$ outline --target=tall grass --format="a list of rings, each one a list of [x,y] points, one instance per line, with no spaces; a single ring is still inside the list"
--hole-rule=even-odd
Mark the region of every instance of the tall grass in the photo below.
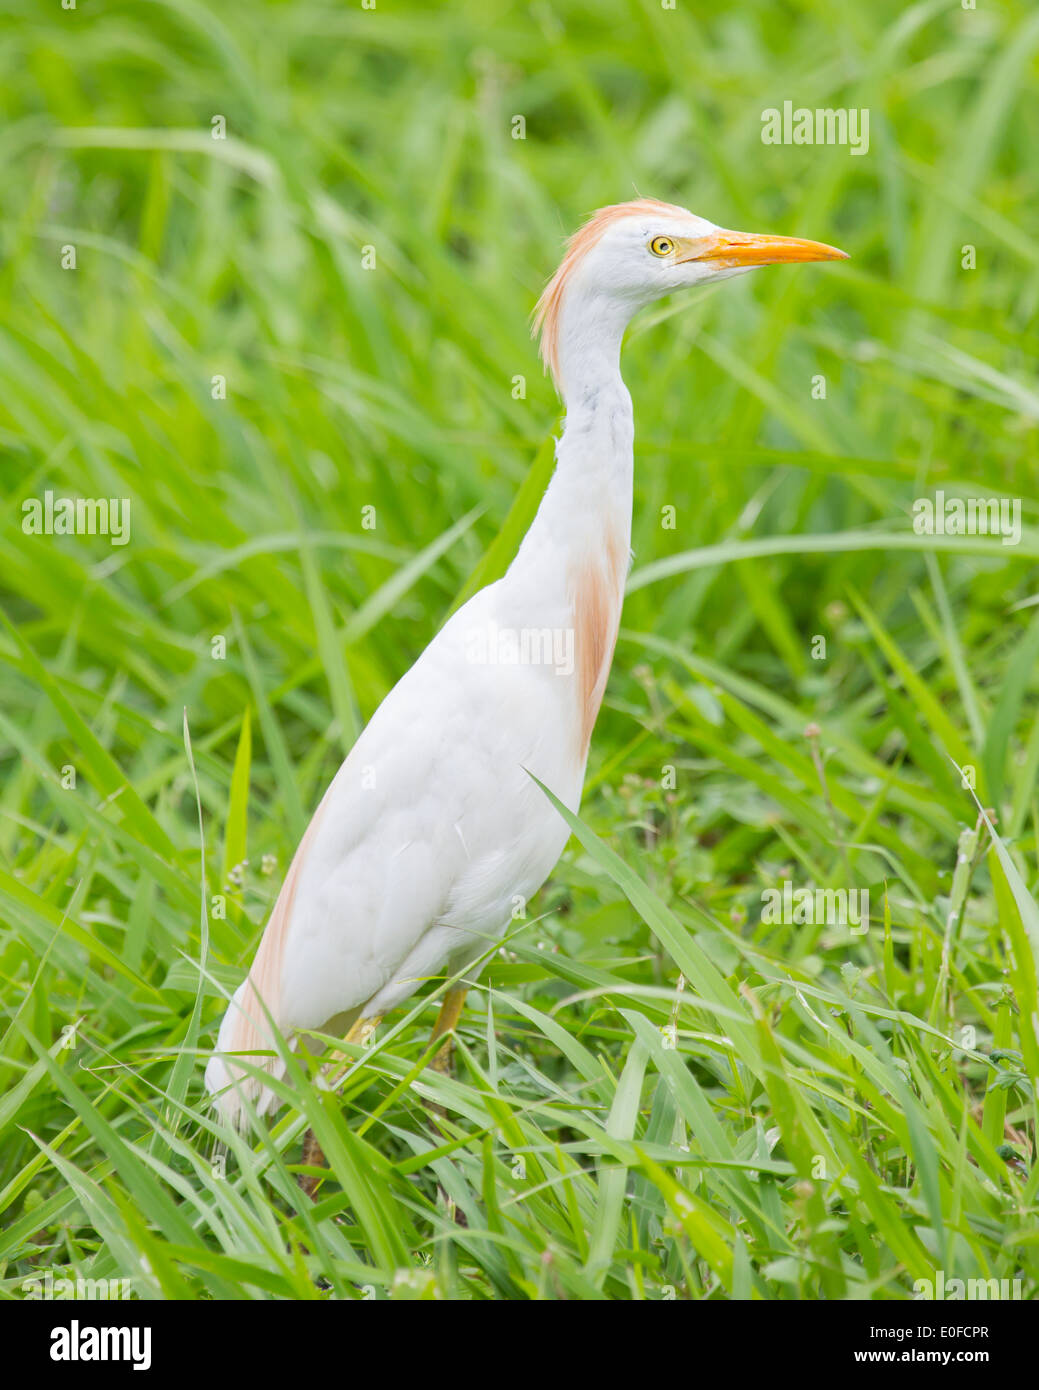
[[[339,5],[166,2],[6,12],[0,48],[0,468],[3,481],[0,754],[0,1289],[13,1298],[41,1271],[131,1279],[142,1298],[907,1298],[922,1278],[1015,1278],[1036,1297],[1039,761],[1035,331],[1038,17],[1029,6],[746,4],[699,13],[631,0],[557,4]],[[566,230],[634,188],[690,206],[724,225],[817,237],[850,250],[848,266],[768,271],[646,313],[631,329],[624,362],[636,409],[635,567],[580,822],[557,872],[484,971],[459,1028],[454,1078],[424,1068],[440,980],[385,1023],[333,1094],[291,1069],[293,1105],[247,1140],[224,1134],[207,1109],[200,1078],[227,992],[242,976],[305,820],[359,729],[460,597],[504,568],[548,474],[558,406],[526,333],[527,316]],[[1021,543],[914,534],[910,507],[940,488],[950,496],[1022,498]],[[871,151],[761,144],[762,108],[795,105],[869,107]],[[132,540],[24,534],[22,500],[53,494],[131,499]],[[870,891],[869,929],[762,921],[762,892],[785,882]],[[315,1127],[333,1172],[312,1206],[292,1176],[304,1128]]]

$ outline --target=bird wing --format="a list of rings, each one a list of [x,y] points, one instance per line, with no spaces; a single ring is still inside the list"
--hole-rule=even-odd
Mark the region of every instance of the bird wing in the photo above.
[[[513,898],[536,892],[566,843],[566,826],[528,775],[528,768],[576,806],[582,771],[573,758],[571,699],[563,681],[543,668],[474,664],[466,658],[465,635],[494,611],[494,585],[459,610],[384,700],[330,784],[293,859],[248,976],[231,1003],[217,1042],[220,1054],[270,1049],[266,1010],[283,1033],[354,1015],[392,985],[405,998],[423,974],[434,973],[469,934],[476,954],[491,931],[505,926]],[[216,1058],[206,1076],[212,1091],[235,1077]]]

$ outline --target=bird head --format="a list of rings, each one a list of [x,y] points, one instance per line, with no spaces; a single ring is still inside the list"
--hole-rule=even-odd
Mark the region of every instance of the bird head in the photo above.
[[[616,328],[619,333],[636,310],[678,289],[718,281],[767,264],[846,259],[848,254],[831,246],[798,238],[727,230],[680,207],[648,198],[601,208],[569,239],[563,260],[541,296],[534,314],[533,331],[541,335],[541,357],[561,387],[561,344],[564,336],[593,338]]]

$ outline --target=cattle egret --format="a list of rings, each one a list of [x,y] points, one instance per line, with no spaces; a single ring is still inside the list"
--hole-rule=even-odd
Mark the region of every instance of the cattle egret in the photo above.
[[[263,1114],[276,1103],[271,1088],[233,1063],[237,1053],[275,1077],[284,1073],[267,1024],[268,1014],[290,1041],[297,1030],[319,1029],[359,1041],[431,976],[463,976],[505,932],[516,905],[534,896],[563,851],[569,829],[530,773],[575,812],[579,805],[590,741],[612,661],[629,561],[633,487],[633,413],[619,367],[622,334],[635,311],[664,295],[773,263],[844,259],[845,252],[810,240],[727,231],[675,205],[641,199],[603,208],[576,232],[534,312],[541,353],[567,409],[553,475],[531,527],[504,577],[482,589],[454,614],[381,704],[333,779],[297,848],[248,975],[228,1005],[205,1084],[229,1122],[245,1122],[244,1096]],[[443,1001],[433,1037],[453,1032],[466,990],[451,988]]]

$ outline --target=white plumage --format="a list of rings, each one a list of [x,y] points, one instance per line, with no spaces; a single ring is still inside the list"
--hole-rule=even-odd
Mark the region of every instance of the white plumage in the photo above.
[[[555,475],[508,574],[476,595],[450,619],[380,706],[332,781],[296,853],[249,973],[227,1008],[205,1084],[229,1120],[241,1123],[243,1091],[265,1113],[274,1094],[234,1066],[232,1055],[274,1049],[261,1000],[285,1036],[310,1027],[339,1032],[395,1008],[428,978],[465,969],[505,932],[517,902],[529,900],[548,876],[569,837],[566,825],[529,774],[533,773],[574,811],[579,804],[590,738],[612,660],[630,552],[633,450],[632,402],[619,373],[620,344],[628,320],[639,307],[675,289],[773,261],[834,259],[844,254],[816,243],[729,233],[673,205],[643,200],[601,210],[572,238],[565,258],[538,305],[542,350],[568,408]],[[276,1055],[249,1059],[277,1074]]]

